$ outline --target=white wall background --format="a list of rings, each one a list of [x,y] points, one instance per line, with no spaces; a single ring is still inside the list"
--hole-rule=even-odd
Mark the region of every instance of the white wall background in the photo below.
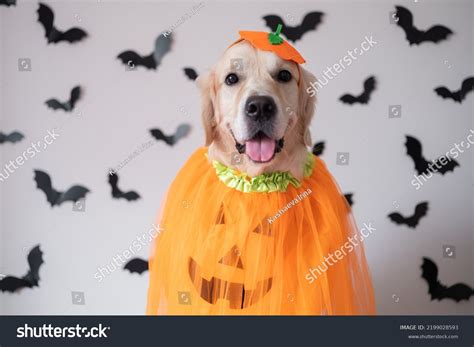
[[[471,1],[340,1],[303,3],[293,2],[207,2],[199,12],[174,30],[174,46],[157,71],[140,69],[131,73],[114,57],[128,48],[143,53],[150,53],[157,35],[172,25],[196,3],[128,1],[47,2],[55,11],[57,27],[65,29],[78,24],[91,35],[79,44],[47,45],[41,25],[37,21],[37,1],[19,1],[16,7],[0,7],[0,72],[1,132],[20,130],[26,137],[21,143],[0,145],[1,167],[21,154],[31,142],[41,140],[51,128],[61,125],[60,137],[46,150],[27,162],[0,185],[0,273],[23,275],[27,269],[26,252],[39,242],[46,262],[42,268],[40,287],[14,294],[0,293],[0,314],[144,314],[148,275],[137,276],[119,269],[100,283],[93,277],[98,267],[110,263],[112,257],[128,248],[136,237],[149,231],[165,189],[188,156],[203,143],[198,94],[194,84],[183,75],[182,67],[191,66],[202,72],[211,67],[223,51],[237,36],[238,30],[267,30],[261,17],[272,13],[299,21],[309,10],[326,12],[324,23],[314,32],[307,33],[295,46],[309,62],[305,66],[318,76],[363,41],[366,35],[372,35],[377,44],[321,90],[315,120],[312,125],[313,140],[326,140],[326,150],[323,157],[344,191],[354,193],[354,213],[359,224],[372,221],[377,230],[366,242],[366,251],[374,281],[378,311],[382,314],[473,314],[474,302],[430,301],[426,284],[420,277],[421,257],[426,256],[436,261],[440,269],[440,280],[447,284],[462,282],[474,286],[473,261],[473,150],[456,159],[462,166],[444,176],[436,175],[418,192],[410,183],[414,173],[413,162],[405,155],[405,133],[422,140],[426,157],[433,159],[464,139],[473,125],[473,93],[461,104],[439,98],[432,90],[441,84],[456,90],[463,79],[473,74],[473,5]],[[149,140],[148,128],[159,127],[170,134],[183,121],[193,126],[192,134],[173,148],[158,142],[119,171],[121,188],[137,190],[143,198],[135,203],[112,199],[106,175],[107,169],[120,163],[141,144]],[[389,14],[397,3],[408,7],[414,15],[416,26],[423,29],[435,24],[445,24],[455,32],[450,39],[437,45],[428,43],[410,47],[401,29],[389,23]],[[53,178],[53,185],[60,190],[78,182],[91,189],[84,213],[73,212],[70,204],[50,208],[43,193],[37,190],[33,178],[33,169],[46,170]],[[429,213],[415,230],[395,225],[385,216],[396,210],[409,215],[417,203],[426,200],[430,203]],[[349,107],[337,99],[346,92],[358,93],[365,78],[374,74],[379,84],[369,105]],[[83,86],[84,94],[72,115],[46,108],[43,102],[51,97],[65,98],[76,84]],[[402,118],[388,119],[388,105],[402,104]],[[350,166],[336,166],[336,152],[350,152]],[[18,72],[18,58],[31,58],[32,72]],[[72,305],[71,291],[84,291],[86,305]],[[456,245],[456,259],[443,258],[442,245]],[[149,249],[142,249],[140,256],[146,258]]]

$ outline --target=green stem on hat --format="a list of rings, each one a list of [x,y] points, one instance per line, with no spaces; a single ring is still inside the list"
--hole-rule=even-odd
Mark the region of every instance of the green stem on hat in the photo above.
[[[281,32],[282,28],[282,24],[278,24],[277,28],[275,32],[276,33],[269,33],[269,40],[272,45],[278,45],[282,43],[283,41],[283,39],[279,36]]]
[[[282,27],[282,24],[278,24],[275,34],[278,36],[280,35]]]

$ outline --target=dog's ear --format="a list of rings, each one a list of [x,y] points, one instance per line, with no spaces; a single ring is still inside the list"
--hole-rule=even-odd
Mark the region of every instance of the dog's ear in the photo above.
[[[307,91],[311,88],[315,89],[310,85],[316,83],[316,77],[305,69],[299,66],[300,75],[299,90],[299,111],[298,116],[301,117],[301,125],[303,126],[303,130],[304,142],[306,146],[312,146],[312,142],[309,127],[315,111],[316,95],[315,91],[312,93]]]
[[[211,71],[204,74],[200,74],[196,81],[201,93],[202,106],[201,115],[202,120],[205,132],[205,146],[209,146],[213,142],[215,134],[216,123],[214,106],[216,93],[215,86],[215,73],[212,69]]]

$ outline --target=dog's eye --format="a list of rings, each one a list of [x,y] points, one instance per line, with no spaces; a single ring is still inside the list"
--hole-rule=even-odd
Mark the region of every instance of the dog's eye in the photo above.
[[[280,70],[278,74],[277,79],[282,82],[288,82],[290,81],[292,77],[291,73],[287,70]]]
[[[230,86],[231,85],[236,84],[239,80],[238,76],[236,74],[232,73],[231,73],[227,75],[225,79],[225,83]]]

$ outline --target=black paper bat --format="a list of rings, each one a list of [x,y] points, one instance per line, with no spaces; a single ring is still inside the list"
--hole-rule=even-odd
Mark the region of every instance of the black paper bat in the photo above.
[[[191,126],[188,124],[180,124],[173,135],[165,135],[160,129],[154,128],[156,129],[151,129],[150,132],[153,137],[158,140],[162,140],[163,141],[170,146],[174,145],[175,144],[181,139],[187,136],[191,130]]]
[[[10,292],[14,292],[23,288],[30,288],[38,286],[40,278],[39,275],[39,270],[42,264],[44,263],[42,255],[43,255],[39,245],[38,245],[29,252],[27,259],[29,265],[29,269],[26,275],[20,278],[12,276],[7,276],[0,280],[0,290],[4,292],[6,291]]]
[[[185,74],[189,79],[195,81],[198,76],[197,72],[192,68],[190,67],[185,67],[187,68],[183,68],[183,70]]]
[[[461,103],[465,98],[468,93],[474,90],[474,77],[470,77],[465,79],[462,83],[461,88],[458,90],[453,92],[443,86],[441,86],[435,89],[435,92],[444,99],[446,98],[450,98],[457,102]]]
[[[108,179],[109,184],[111,185],[112,191],[112,197],[116,199],[118,199],[122,198],[127,200],[128,201],[134,201],[140,198],[140,195],[134,191],[122,192],[123,191],[119,189],[117,185],[118,181],[118,176],[113,170],[109,170]]]
[[[128,270],[132,273],[136,273],[141,274],[149,269],[148,265],[148,261],[138,258],[134,258],[125,264],[124,269]]]
[[[315,143],[312,149],[312,153],[317,156],[318,156],[322,155],[325,149],[325,143],[326,142],[323,141]]]
[[[366,104],[369,102],[371,94],[375,89],[376,87],[376,81],[374,76],[371,76],[364,81],[364,91],[358,96],[354,96],[350,94],[346,94],[340,97],[340,99],[343,103],[352,104],[357,103]]]
[[[353,193],[346,193],[348,194],[344,194],[344,196],[350,206],[354,205],[353,204]]]
[[[24,135],[17,131],[15,131],[9,134],[5,134],[1,132],[0,133],[0,144],[7,142],[15,143],[21,141],[24,137]]]
[[[74,109],[76,102],[80,99],[81,95],[81,90],[80,86],[75,86],[71,91],[69,100],[65,102],[61,102],[54,98],[50,99],[45,102],[48,107],[53,109],[54,110],[60,109],[66,111],[66,112],[70,112]]]
[[[431,296],[431,300],[435,299],[440,300],[448,298],[458,302],[462,300],[469,300],[472,295],[474,295],[474,289],[463,283],[458,283],[448,287],[440,283],[438,279],[438,268],[436,264],[429,258],[423,257],[423,264],[421,265],[422,273],[422,278],[425,279],[428,284],[428,292]]]
[[[417,204],[414,214],[412,216],[406,217],[402,216],[400,213],[396,212],[389,214],[388,216],[391,220],[397,224],[406,224],[408,227],[415,228],[418,224],[422,217],[426,216],[426,215],[428,211],[428,202],[422,202]]]
[[[8,7],[12,5],[16,5],[16,0],[0,0],[0,5],[4,5]]]
[[[422,146],[419,140],[415,138],[410,136],[406,136],[406,142],[405,144],[408,156],[410,156],[414,162],[415,168],[419,175],[426,173],[426,174],[430,171],[429,166],[430,162],[425,159],[422,153]],[[439,159],[434,160],[432,166],[432,171],[441,173],[443,175],[449,171],[453,171],[456,167],[461,165],[458,162],[448,156],[447,161],[445,165],[442,164]]]
[[[310,31],[315,30],[322,21],[324,13],[320,12],[310,12],[304,16],[301,25],[293,26],[289,26],[283,22],[283,20],[280,16],[276,15],[268,15],[263,17],[267,26],[274,32],[276,31],[279,24],[282,24],[282,28],[281,32],[289,41],[295,42],[300,39],[301,39],[304,34]]]
[[[68,30],[64,32],[57,29],[54,25],[54,14],[51,8],[46,5],[42,3],[39,3],[39,9],[37,10],[38,16],[38,20],[43,26],[45,30],[45,36],[49,43],[57,43],[62,41],[66,41],[70,43],[73,43],[81,40],[87,36],[87,33],[83,30],[79,28],[75,27]]]
[[[117,58],[121,60],[123,64],[127,65],[132,68],[134,68],[137,66],[143,66],[148,69],[152,69],[155,70],[160,64],[163,57],[170,51],[172,42],[172,34],[163,33],[159,35],[155,41],[155,46],[154,51],[150,54],[146,56],[142,56],[131,50],[125,51],[119,54]]]
[[[407,9],[401,6],[396,6],[396,20],[397,25],[401,27],[404,31],[406,35],[406,39],[408,40],[410,45],[416,44],[418,45],[426,41],[431,42],[437,43],[448,38],[453,32],[448,28],[444,26],[440,25],[436,25],[425,31],[417,29],[413,24],[413,17],[411,12]]]
[[[50,203],[51,207],[62,204],[63,202],[68,201],[76,202],[80,199],[84,198],[89,191],[89,189],[79,185],[75,185],[68,189],[67,191],[63,192],[58,191],[53,188],[50,176],[46,173],[42,171],[38,170],[34,170],[35,175],[34,179],[36,183],[38,188],[45,193],[48,202]]]

